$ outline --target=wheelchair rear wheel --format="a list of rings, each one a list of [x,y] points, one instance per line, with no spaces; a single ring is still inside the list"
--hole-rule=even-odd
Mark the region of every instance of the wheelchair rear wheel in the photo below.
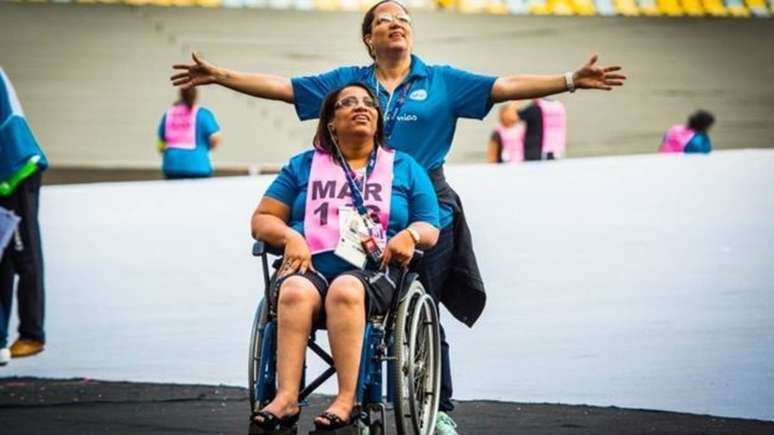
[[[395,325],[393,348],[393,354],[396,358],[394,378],[396,383],[395,412],[397,429],[400,435],[430,435],[434,432],[440,397],[441,360],[440,355],[440,331],[437,311],[431,297],[424,292],[418,280],[413,280],[407,293],[399,305]]]
[[[260,368],[264,326],[268,320],[268,307],[265,299],[263,299],[256,310],[252,328],[252,332],[250,340],[248,360],[248,365],[249,399],[251,412],[257,412],[256,406],[257,388],[256,384],[258,377],[258,373]]]

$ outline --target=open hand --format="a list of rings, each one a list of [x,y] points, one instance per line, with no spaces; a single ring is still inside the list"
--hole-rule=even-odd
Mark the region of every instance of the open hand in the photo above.
[[[583,89],[589,89],[612,90],[614,86],[622,86],[627,77],[619,72],[623,67],[619,65],[605,66],[597,66],[598,54],[593,54],[588,63],[573,73],[573,80],[576,88]]]
[[[185,89],[196,86],[210,84],[216,82],[220,70],[214,65],[201,58],[195,51],[192,55],[194,63],[189,65],[181,64],[173,65],[173,69],[184,71],[169,77],[174,86],[179,86]]]

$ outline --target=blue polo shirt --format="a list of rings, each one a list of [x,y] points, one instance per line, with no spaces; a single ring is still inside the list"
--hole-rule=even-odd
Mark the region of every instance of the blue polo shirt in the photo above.
[[[291,80],[293,88],[296,113],[301,120],[318,118],[322,100],[331,91],[352,82],[363,82],[379,95],[380,105],[385,116],[391,115],[405,86],[410,86],[403,104],[395,115],[395,127],[387,142],[393,147],[409,154],[428,171],[442,167],[451,146],[458,118],[483,119],[491,108],[491,89],[497,77],[477,75],[445,65],[426,65],[419,57],[412,55],[411,69],[409,74],[391,95],[378,82],[374,73],[376,65],[343,67],[315,76],[296,77]],[[452,222],[452,209],[443,203],[441,209],[441,226],[445,227]]]
[[[196,148],[189,150],[185,149],[169,148],[164,150],[163,155],[162,171],[167,175],[178,176],[210,176],[213,171],[209,155],[210,148],[209,141],[210,136],[221,130],[212,112],[208,108],[200,107],[197,113],[196,126]],[[161,141],[165,141],[165,128],[166,112],[162,117],[158,129],[158,137]]]
[[[407,227],[412,222],[426,222],[438,227],[439,223],[438,217],[439,213],[437,198],[431,182],[425,171],[412,157],[397,150],[393,166],[393,176],[387,237],[390,238]],[[292,158],[268,188],[265,195],[281,202],[290,207],[291,213],[288,225],[303,236],[307,191],[314,150],[309,150]],[[324,252],[313,256],[314,268],[330,280],[347,270],[352,270],[352,266],[331,252]]]
[[[709,137],[707,133],[703,132],[700,132],[695,134],[685,146],[684,149],[684,153],[707,153],[711,152],[712,148],[711,142]]]

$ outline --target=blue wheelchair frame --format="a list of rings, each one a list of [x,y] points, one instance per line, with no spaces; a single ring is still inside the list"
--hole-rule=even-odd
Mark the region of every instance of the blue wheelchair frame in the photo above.
[[[366,323],[360,361],[356,394],[356,404],[360,410],[360,421],[369,427],[372,435],[386,433],[385,417],[387,408],[395,406],[396,390],[396,358],[392,351],[394,338],[390,332],[390,328],[395,326],[399,303],[401,299],[399,294],[394,300],[387,314],[378,321],[368,319]],[[253,396],[250,401],[254,412],[272,400],[276,393],[276,331],[277,327],[276,318],[270,318],[268,305],[271,279],[269,273],[267,254],[282,254],[260,241],[256,241],[253,247],[253,255],[261,257],[265,287],[264,299],[256,315],[254,338],[261,337],[261,348],[257,373],[252,380],[252,373],[255,356],[252,348],[250,349],[251,379],[254,383],[250,389]],[[312,331],[307,346],[329,366],[326,370],[306,385],[306,365],[303,372],[298,402],[304,404],[306,398],[335,373],[333,358],[316,341],[316,331]],[[431,427],[422,429],[415,415],[410,417],[413,424],[397,422],[399,434],[408,434],[411,426],[415,434],[433,433],[438,404],[437,396],[434,400],[434,409],[430,409],[432,421]],[[397,288],[402,290],[408,288],[417,277],[415,273],[403,270]],[[435,329],[436,339],[434,343],[439,346],[437,311],[431,303],[433,313],[431,320],[424,323]],[[440,395],[440,358],[436,358],[437,364],[434,381],[436,385],[435,396]],[[387,383],[386,396],[384,393],[384,362],[387,363]],[[377,421],[371,418],[371,412],[378,412],[380,417]],[[261,324],[261,310],[265,310],[266,322]],[[403,405],[403,417],[408,418],[404,410],[409,406]]]

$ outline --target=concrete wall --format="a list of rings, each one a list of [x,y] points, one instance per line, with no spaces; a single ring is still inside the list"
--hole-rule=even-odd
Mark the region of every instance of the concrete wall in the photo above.
[[[200,51],[211,61],[231,68],[290,76],[321,72],[342,64],[363,64],[369,61],[358,38],[360,14],[239,9],[160,8],[93,5],[20,4],[0,3],[0,61],[16,86],[30,122],[54,165],[107,165],[155,167],[159,164],[154,138],[158,119],[177,94],[168,82],[172,63],[185,62],[191,49]],[[612,92],[583,92],[559,97],[567,105],[569,116],[569,155],[576,156],[653,152],[666,128],[685,119],[697,107],[715,111],[719,121],[711,135],[717,148],[774,147],[774,89],[770,82],[774,69],[769,41],[774,38],[771,20],[523,17],[420,12],[415,15],[415,52],[431,63],[445,63],[485,74],[552,73],[575,69],[594,51],[602,54],[601,62],[622,63],[631,79],[623,89]],[[213,155],[218,163],[280,163],[309,145],[315,123],[299,123],[291,106],[242,96],[223,88],[209,87],[201,91],[201,102],[215,111],[225,133],[225,145]],[[450,157],[451,162],[483,161],[485,143],[496,120],[496,109],[483,121],[460,121]]]

